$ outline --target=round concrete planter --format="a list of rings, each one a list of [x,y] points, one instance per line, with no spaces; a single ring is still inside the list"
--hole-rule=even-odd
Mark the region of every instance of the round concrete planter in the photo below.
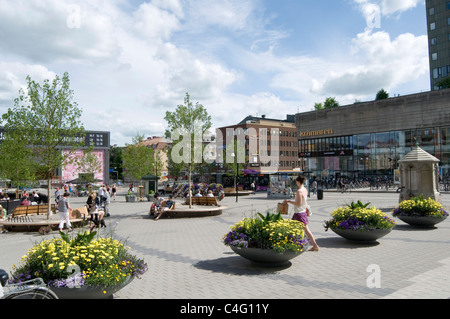
[[[123,288],[131,282],[135,277],[129,277],[126,281],[119,285],[109,287],[95,286],[83,286],[78,288],[58,287],[51,287],[50,289],[57,295],[59,299],[109,299],[113,298],[113,294]]]
[[[404,222],[412,226],[425,227],[433,227],[439,223],[443,222],[448,217],[443,217],[423,216],[405,216],[397,215],[396,217],[403,221]]]
[[[135,202],[136,200],[136,196],[134,195],[126,195],[125,198],[126,198],[126,202]]]
[[[286,251],[282,253],[278,253],[274,251],[269,249],[253,248],[245,248],[230,246],[233,251],[239,255],[255,263],[263,266],[276,267],[285,265],[289,264],[289,260],[293,259],[303,253],[307,248],[306,246],[302,251],[296,252]]]
[[[390,233],[392,229],[376,229],[369,231],[362,231],[346,229],[337,229],[331,228],[333,232],[346,239],[354,241],[363,242],[370,242],[375,241]]]

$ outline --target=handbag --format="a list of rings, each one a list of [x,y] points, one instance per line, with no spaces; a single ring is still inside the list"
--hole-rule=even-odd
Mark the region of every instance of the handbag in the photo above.
[[[288,204],[283,202],[284,203],[278,203],[277,208],[277,213],[282,213],[280,214],[287,215],[288,213]]]
[[[309,205],[307,205],[306,209],[306,213],[308,217],[312,215],[312,213],[311,209]]]

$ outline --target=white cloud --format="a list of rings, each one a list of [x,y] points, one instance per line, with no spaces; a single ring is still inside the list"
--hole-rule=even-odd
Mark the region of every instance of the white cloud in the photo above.
[[[134,14],[135,26],[136,30],[148,41],[162,40],[168,40],[173,32],[181,27],[177,16],[183,15],[181,9],[175,6],[175,2],[171,1],[172,5],[165,5],[159,0],[160,6],[155,5],[152,3],[143,3]],[[176,14],[174,14],[161,8],[161,6],[164,8],[168,8],[175,7]]]
[[[348,69],[341,69],[338,73],[331,76],[324,82],[319,91],[325,93],[341,95],[346,95],[356,93],[362,96],[376,93],[380,88],[391,89],[403,83],[414,80],[428,72],[427,40],[426,36],[415,36],[409,33],[400,35],[392,41],[388,33],[383,31],[372,33],[367,31],[358,35],[353,41],[353,56],[358,62]]]
[[[231,30],[242,30],[249,26],[248,24],[248,20],[255,8],[255,1],[227,0],[221,1],[199,0],[190,0],[190,11],[191,19],[196,23],[200,24],[197,26],[204,28],[205,26],[212,25],[221,26]]]
[[[424,0],[383,0],[381,3],[382,13],[385,15],[389,15],[406,11],[416,7],[418,4],[424,2]]]
[[[367,94],[374,95],[381,86],[387,89],[405,83],[426,72],[428,67],[426,38],[405,33],[392,40],[387,32],[374,32],[370,29],[357,35],[347,35],[354,40],[340,43],[348,49],[349,55],[323,59],[320,52],[304,52],[308,48],[292,49],[288,55],[281,52],[287,39],[293,47],[301,39],[286,21],[272,19],[276,13],[267,11],[264,0],[225,0],[221,1],[201,0],[158,0],[146,1],[116,0],[46,0],[0,0],[0,108],[4,109],[17,95],[18,89],[24,86],[27,74],[38,82],[68,70],[75,95],[74,99],[83,110],[83,121],[87,129],[111,131],[112,143],[123,145],[137,134],[160,135],[164,133],[164,113],[183,103],[184,93],[189,92],[194,103],[198,101],[205,106],[212,117],[214,127],[233,124],[251,114],[279,118],[299,111],[309,111],[315,103],[323,101],[326,96],[335,96],[341,104]],[[402,12],[417,5],[419,1],[354,0],[364,17],[370,17],[370,5],[379,7],[384,15]]]
[[[114,35],[115,26],[111,13],[106,6],[102,8],[105,12],[88,5],[90,1],[82,1],[80,5],[75,5],[56,0],[36,1],[17,0],[17,1],[0,0],[0,48],[0,52],[7,55],[17,55],[36,63],[72,62],[97,63],[116,57],[119,53],[119,48]]]

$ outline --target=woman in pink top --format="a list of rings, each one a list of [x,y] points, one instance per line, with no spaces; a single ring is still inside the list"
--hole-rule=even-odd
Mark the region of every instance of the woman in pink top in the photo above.
[[[307,205],[307,190],[303,185],[306,179],[303,175],[296,178],[296,182],[299,188],[296,194],[294,201],[285,200],[284,202],[290,204],[294,205],[294,214],[292,219],[297,220],[305,224],[305,232],[310,241],[313,246],[309,251],[319,251],[319,247],[316,242],[308,226],[308,219],[306,211]]]

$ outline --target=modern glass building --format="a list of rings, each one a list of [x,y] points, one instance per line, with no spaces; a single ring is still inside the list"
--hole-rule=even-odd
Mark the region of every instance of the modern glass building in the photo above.
[[[296,123],[299,139],[299,159],[303,164],[303,171],[315,176],[330,177],[376,177],[393,176],[395,170],[398,166],[398,161],[414,148],[416,143],[426,151],[440,159],[440,168],[443,175],[450,174],[450,89],[442,90],[344,106],[333,109],[296,114]]]

